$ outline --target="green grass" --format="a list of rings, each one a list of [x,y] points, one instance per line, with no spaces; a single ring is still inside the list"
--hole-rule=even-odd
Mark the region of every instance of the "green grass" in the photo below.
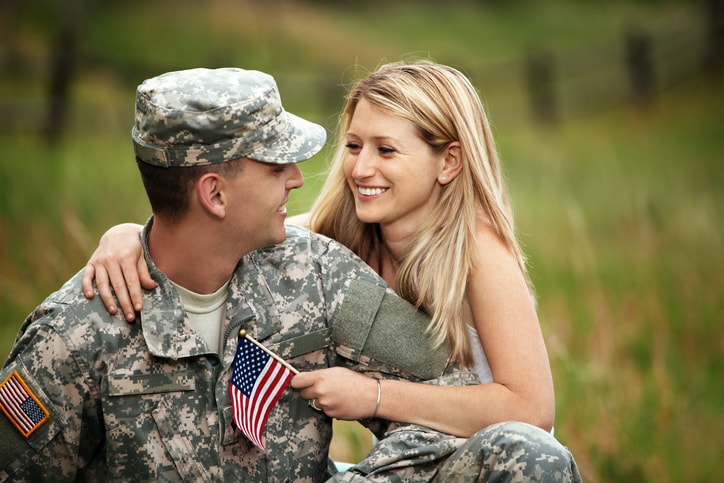
[[[201,9],[180,1],[178,22],[166,16],[168,2],[98,5],[89,14],[83,50],[92,60],[81,66],[68,135],[57,145],[46,145],[35,135],[42,111],[40,74],[47,35],[34,27],[33,16],[17,23],[26,69],[12,77],[0,74],[0,106],[22,105],[0,122],[0,354],[7,354],[19,325],[32,308],[83,265],[104,229],[122,221],[144,222],[149,210],[133,161],[128,133],[132,120],[133,88],[145,77],[173,67],[238,64],[270,71],[277,76],[286,108],[333,129],[344,85],[359,71],[414,52],[465,68],[473,76],[489,108],[538,295],[540,317],[546,336],[557,389],[556,435],[573,451],[587,481],[714,481],[718,473],[719,437],[724,431],[724,333],[718,328],[723,310],[724,172],[720,165],[724,144],[724,98],[720,86],[691,73],[674,84],[661,86],[655,104],[646,110],[611,102],[584,115],[575,110],[580,94],[560,93],[567,110],[560,125],[545,127],[530,124],[517,65],[535,44],[570,55],[560,62],[568,68],[588,49],[611,43],[610,52],[616,52],[621,32],[633,21],[653,27],[692,24],[698,14],[683,3],[612,2],[602,6],[572,2],[519,2],[487,9],[462,4],[441,10],[426,5],[415,9],[378,5],[374,9],[302,7],[290,2],[265,7],[247,2],[216,1]],[[307,184],[290,198],[290,213],[306,210],[322,182],[327,152],[301,165]],[[359,459],[369,446],[368,434],[342,422],[334,445],[335,457],[346,460]],[[600,91],[614,89],[607,78]],[[624,92],[614,91],[610,98],[625,98]],[[164,30],[154,19],[164,18]]]

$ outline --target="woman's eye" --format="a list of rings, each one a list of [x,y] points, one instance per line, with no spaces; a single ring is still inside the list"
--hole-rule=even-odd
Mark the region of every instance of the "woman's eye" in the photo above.
[[[349,151],[355,154],[359,153],[362,149],[362,144],[355,142],[348,142],[345,146]],[[396,152],[396,150],[392,148],[385,146],[378,146],[377,149],[378,153],[383,156],[392,154]]]

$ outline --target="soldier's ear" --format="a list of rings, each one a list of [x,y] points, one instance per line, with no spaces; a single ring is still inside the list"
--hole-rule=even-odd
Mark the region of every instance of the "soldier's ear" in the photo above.
[[[225,216],[225,212],[227,200],[226,199],[224,189],[225,180],[216,173],[212,172],[205,174],[198,179],[195,186],[195,193],[201,207],[213,216],[223,219]]]

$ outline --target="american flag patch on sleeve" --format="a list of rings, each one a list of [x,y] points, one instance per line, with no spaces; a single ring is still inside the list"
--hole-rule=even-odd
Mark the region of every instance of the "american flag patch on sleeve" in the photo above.
[[[49,413],[18,373],[14,370],[0,385],[0,407],[11,422],[20,432],[26,438],[42,425],[49,417]]]

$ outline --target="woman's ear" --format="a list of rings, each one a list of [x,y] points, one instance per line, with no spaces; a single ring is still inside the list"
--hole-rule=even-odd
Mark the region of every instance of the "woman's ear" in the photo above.
[[[200,177],[196,184],[196,193],[201,207],[211,215],[220,219],[225,218],[226,199],[223,189],[224,179],[214,172],[209,172]]]
[[[443,164],[437,179],[441,185],[445,185],[451,182],[459,175],[462,170],[462,155],[459,141],[454,141],[449,143],[445,149]]]

